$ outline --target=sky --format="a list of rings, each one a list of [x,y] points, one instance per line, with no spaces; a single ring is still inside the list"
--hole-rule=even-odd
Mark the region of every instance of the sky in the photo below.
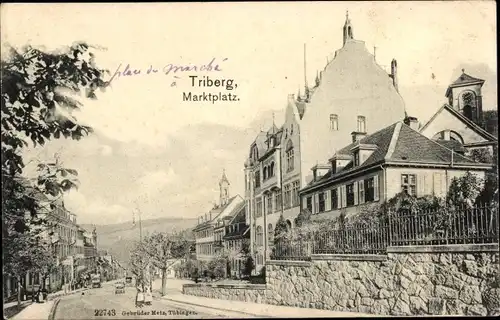
[[[243,165],[251,143],[259,131],[267,129],[275,118],[276,125],[282,123],[288,94],[304,87],[304,76],[312,84],[317,73],[342,45],[342,29],[348,9],[356,40],[364,40],[369,53],[376,49],[376,60],[386,70],[393,58],[397,60],[400,92],[405,101],[407,112],[424,122],[446,101],[444,95],[447,85],[459,77],[462,68],[469,74],[486,80],[483,90],[483,109],[497,109],[496,74],[496,10],[494,1],[454,2],[386,2],[177,3],[77,4],[8,4],[1,7],[2,51],[6,44],[17,46],[29,44],[54,50],[82,40],[94,45],[97,64],[114,74],[129,65],[130,70],[142,70],[138,76],[114,76],[111,88],[99,94],[97,101],[84,101],[84,107],[76,116],[78,120],[93,127],[96,133],[80,141],[56,140],[41,148],[30,148],[24,153],[27,159],[46,159],[59,152],[65,165],[79,171],[80,188],[65,195],[66,206],[76,214],[80,223],[110,224],[131,221],[133,207],[139,207],[144,218],[175,217],[193,218],[205,213],[218,199],[218,181],[224,168],[231,183],[230,194],[244,194]],[[168,65],[206,65],[213,59],[222,71],[205,74],[212,78],[233,79],[238,87],[231,91],[240,101],[212,103],[182,102],[183,92],[200,92],[201,88],[193,88],[188,77],[197,73],[162,73]],[[150,66],[160,72],[146,74]],[[304,60],[304,42],[307,48]]]

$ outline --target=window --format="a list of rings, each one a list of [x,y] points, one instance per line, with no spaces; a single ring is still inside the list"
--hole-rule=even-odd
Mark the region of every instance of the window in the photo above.
[[[352,183],[346,186],[346,202],[347,206],[353,206],[354,204],[354,184]]]
[[[356,151],[354,154],[354,166],[356,167],[360,165],[360,156],[359,151]]]
[[[364,182],[365,198],[365,202],[375,201],[374,200],[374,179],[373,177],[369,179],[366,179]]]
[[[280,211],[282,207],[282,197],[281,193],[276,193],[275,196],[275,211]]]
[[[272,194],[268,194],[267,197],[267,214],[271,214],[272,212]]]
[[[263,235],[264,237],[263,233],[262,226],[258,225],[260,226],[257,226],[257,230],[256,231],[257,237],[256,241],[258,246],[262,246],[263,244]]]
[[[289,184],[285,186],[284,191],[284,208],[287,209],[291,207],[291,185]]]
[[[267,171],[267,167],[264,167],[263,172],[263,180],[266,180],[268,178]]]
[[[306,202],[306,206],[308,210],[312,213],[312,197],[310,196],[311,197],[307,197]]]
[[[325,210],[325,195],[322,191],[318,196],[318,204],[319,212],[324,212]]]
[[[358,132],[362,132],[362,133],[366,132],[366,118],[363,116],[358,116]]]
[[[268,235],[268,245],[271,246],[272,246],[274,238],[274,232],[272,224],[269,224],[268,227],[268,231],[267,229]]]
[[[358,202],[360,204],[364,203],[366,198],[365,199],[365,194],[364,181],[362,180],[358,182],[358,193],[359,197]]]
[[[256,217],[261,217],[263,212],[262,211],[262,198],[260,197],[259,196],[256,200]]]
[[[338,116],[335,114],[330,114],[330,130],[335,131],[339,130],[338,129]]]
[[[259,188],[260,186],[260,172],[258,171],[256,171],[254,176],[255,180],[254,186],[256,187],[254,188]]]
[[[269,177],[273,177],[274,175],[274,162],[271,162],[269,169]]]
[[[402,191],[410,195],[415,196],[416,194],[416,175],[412,174],[402,174],[401,177],[401,183]]]
[[[331,209],[333,210],[338,208],[338,189],[332,189],[331,192]]]
[[[294,181],[292,185],[292,206],[294,207],[299,205],[300,204],[299,197],[300,181]]]
[[[291,141],[289,141],[287,147],[286,155],[287,167],[287,172],[292,171],[294,168],[294,152],[293,145]]]

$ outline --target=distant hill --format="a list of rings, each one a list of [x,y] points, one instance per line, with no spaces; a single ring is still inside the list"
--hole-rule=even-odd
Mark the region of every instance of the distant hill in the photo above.
[[[137,220],[135,226],[130,222],[106,225],[96,225],[97,239],[98,250],[106,250],[124,265],[128,265],[130,250],[133,248],[134,242],[139,241],[139,224]],[[186,230],[188,239],[194,239],[191,229],[196,225],[198,219],[168,218],[160,218],[156,219],[142,220],[142,231],[143,237],[154,232],[165,232],[170,233],[174,231],[178,233]],[[80,226],[87,230],[91,231],[94,226],[87,224],[83,224]]]

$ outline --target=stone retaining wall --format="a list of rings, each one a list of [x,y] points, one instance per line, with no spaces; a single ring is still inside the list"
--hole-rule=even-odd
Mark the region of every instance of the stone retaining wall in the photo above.
[[[492,287],[492,281],[499,271],[499,260],[498,245],[453,245],[451,246],[417,247],[394,247],[389,249],[387,256],[355,255],[313,255],[312,262],[290,261],[268,261],[266,268],[267,283],[266,287],[254,285],[239,286],[194,284],[184,286],[184,293],[213,298],[256,302],[280,305],[377,314],[378,315],[491,315],[500,310],[500,289]]]
[[[262,284],[240,284],[236,285],[226,284],[206,284],[187,284],[183,285],[183,293],[185,294],[210,298],[243,301],[250,302],[265,303],[266,292],[266,285]]]

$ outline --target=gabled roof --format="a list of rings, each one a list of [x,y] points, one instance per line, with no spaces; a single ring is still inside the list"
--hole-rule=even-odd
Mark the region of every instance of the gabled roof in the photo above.
[[[497,141],[497,138],[488,132],[456,110],[448,104],[444,104],[429,120],[426,124],[419,129],[420,133],[424,130],[435,120],[438,115],[444,111],[448,111],[458,119],[468,126],[470,129],[478,134],[488,141]]]
[[[358,167],[354,167],[352,161],[338,172],[332,174],[332,168],[324,176],[317,180],[312,182],[302,190],[305,190],[332,181],[352,173],[358,172],[378,164],[391,163],[412,164],[426,164],[433,165],[437,164],[446,165],[453,163],[457,165],[468,165],[472,167],[487,165],[477,163],[469,158],[454,152],[441,144],[426,137],[400,121],[361,139],[358,143],[376,145],[377,149]],[[350,153],[350,149],[357,143],[353,143],[339,150],[338,154],[346,154]]]
[[[469,75],[464,72],[464,69],[462,69],[462,73],[459,78],[452,83],[448,88],[446,92],[446,97],[448,97],[451,92],[451,88],[465,86],[465,85],[476,84],[482,84],[486,81],[485,80],[473,77]]]
[[[238,223],[245,222],[246,206],[245,202],[242,202],[239,206],[235,208],[234,213],[235,213],[231,218],[230,224],[234,224]]]
[[[240,197],[241,198],[238,194],[229,199],[225,205],[215,208],[212,209],[208,212],[212,213],[212,219],[204,222],[195,226],[192,231],[196,231],[213,225],[219,219],[224,219],[228,216],[232,216],[232,215],[235,211],[236,208],[240,208],[238,206],[230,212],[221,217],[221,215],[226,212],[225,211],[233,202],[236,198]]]

